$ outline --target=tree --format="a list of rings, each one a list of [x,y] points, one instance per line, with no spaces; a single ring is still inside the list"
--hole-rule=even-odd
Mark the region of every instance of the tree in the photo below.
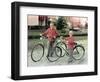
[[[60,16],[58,19],[56,25],[58,30],[59,28],[61,30],[66,28],[67,26],[67,24],[65,18]]]

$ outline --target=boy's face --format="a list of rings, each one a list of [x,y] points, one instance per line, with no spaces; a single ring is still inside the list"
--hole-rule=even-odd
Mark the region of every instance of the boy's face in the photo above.
[[[52,24],[50,24],[50,28],[54,28],[54,25]]]

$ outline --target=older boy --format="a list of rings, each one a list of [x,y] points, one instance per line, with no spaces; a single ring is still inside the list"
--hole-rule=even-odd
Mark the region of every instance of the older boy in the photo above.
[[[49,52],[48,50],[48,56],[50,56],[51,58],[52,54],[52,49],[57,36],[59,35],[57,30],[53,23],[51,23],[49,28],[43,33],[42,34],[42,35],[47,37],[49,41],[49,50],[48,48]]]

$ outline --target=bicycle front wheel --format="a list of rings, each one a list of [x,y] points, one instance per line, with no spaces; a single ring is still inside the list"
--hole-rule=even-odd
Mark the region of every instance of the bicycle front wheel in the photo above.
[[[63,42],[59,42],[58,41],[57,46],[61,48],[62,52],[62,54],[60,55],[57,56],[64,57],[65,56],[67,48],[66,44]]]
[[[61,56],[62,55],[62,51],[60,47],[56,46],[53,51],[52,54],[52,56],[47,56],[47,59],[51,62],[57,61]]]
[[[83,58],[84,54],[85,54],[85,50],[83,46],[79,45],[75,46],[75,48],[73,50],[73,58],[76,60],[81,60],[79,59]]]
[[[31,53],[31,59],[35,62],[37,62],[41,60],[44,55],[44,46],[42,44],[38,44],[34,46]]]

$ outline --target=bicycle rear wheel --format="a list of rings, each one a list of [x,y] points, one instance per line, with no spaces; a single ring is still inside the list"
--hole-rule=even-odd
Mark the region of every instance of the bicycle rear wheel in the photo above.
[[[42,44],[38,44],[34,46],[31,53],[31,59],[35,62],[37,62],[41,60],[44,55],[44,46]]]
[[[62,53],[62,51],[60,47],[56,46],[53,51],[52,54],[52,56],[47,56],[47,59],[51,62],[57,61],[60,57],[60,56]]]
[[[73,58],[76,60],[81,60],[79,59],[83,58],[84,54],[85,54],[85,50],[83,46],[79,45],[75,46],[75,48],[73,50]]]

